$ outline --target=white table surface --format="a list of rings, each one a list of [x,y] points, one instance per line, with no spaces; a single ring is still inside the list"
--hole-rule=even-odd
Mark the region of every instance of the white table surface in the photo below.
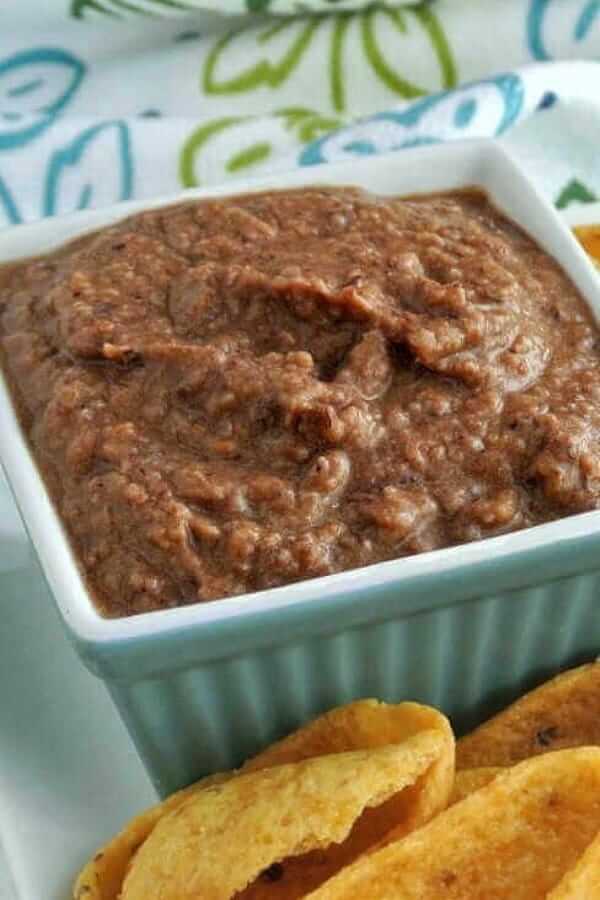
[[[0,842],[4,850],[0,863],[0,898],[9,900],[68,900],[74,876],[88,856],[138,810],[154,802],[155,794],[103,684],[86,671],[65,637],[41,576],[29,553],[27,542],[3,480],[0,484],[0,602],[2,609],[0,632]]]
[[[16,895],[13,881],[8,868],[8,862],[2,846],[0,846],[0,900],[16,900]]]

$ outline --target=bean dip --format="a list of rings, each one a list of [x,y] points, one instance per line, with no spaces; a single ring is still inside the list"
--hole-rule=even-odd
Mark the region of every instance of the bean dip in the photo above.
[[[3,361],[24,426],[100,612],[120,616],[235,595],[496,535],[600,506],[600,377],[598,333],[580,296],[557,264],[476,190],[410,198],[379,198],[354,189],[314,189],[193,202],[138,215],[40,259],[6,266],[0,273],[0,306]]]

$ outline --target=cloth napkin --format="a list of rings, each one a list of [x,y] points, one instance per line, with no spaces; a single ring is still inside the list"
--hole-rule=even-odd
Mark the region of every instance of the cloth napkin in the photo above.
[[[129,199],[171,193],[180,189],[438,141],[493,135],[507,142],[548,196],[560,205],[596,199],[600,192],[600,64],[590,60],[600,57],[600,3],[590,0],[440,0],[404,7],[386,7],[279,18],[233,20],[188,10],[192,0],[120,0],[117,12],[129,15],[119,22],[99,11],[116,0],[87,0],[87,4],[40,0],[5,0],[0,19],[14,16],[14,26],[0,31],[0,225],[7,225]],[[173,15],[157,20],[132,11],[152,4]],[[79,21],[67,16],[69,9],[82,15]],[[243,0],[226,4],[234,12]]]
[[[70,18],[91,20],[105,18],[159,17],[184,16],[191,12],[212,10],[224,15],[237,15],[244,13],[296,14],[309,11],[327,12],[354,9],[369,6],[369,0],[4,0],[2,10],[7,19],[14,22],[15,16],[21,19],[39,21],[39,17],[62,20]],[[415,0],[388,0],[383,5],[397,6],[410,4]]]

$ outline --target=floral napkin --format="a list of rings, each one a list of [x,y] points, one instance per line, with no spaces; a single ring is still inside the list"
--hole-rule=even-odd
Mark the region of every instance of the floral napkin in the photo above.
[[[438,141],[493,135],[507,141],[552,200],[563,206],[600,196],[600,63],[588,61],[600,58],[600,3],[587,0],[440,0],[403,7],[391,6],[340,11],[341,3],[312,3],[336,12],[234,20],[191,10],[201,0],[4,0],[0,16],[14,24],[0,31],[0,226],[139,197],[150,197],[191,187]],[[219,8],[238,12],[243,0],[222,1]],[[290,9],[289,0],[271,0],[272,9]],[[173,13],[164,19],[141,14],[148,11]],[[267,4],[248,0],[254,10]]]

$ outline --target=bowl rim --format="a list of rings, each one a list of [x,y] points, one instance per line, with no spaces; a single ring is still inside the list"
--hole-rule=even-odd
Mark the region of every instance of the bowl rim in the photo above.
[[[587,512],[515,532],[239,596],[120,618],[104,618],[98,613],[87,590],[62,525],[40,477],[23,432],[17,422],[4,377],[0,371],[0,458],[14,497],[67,632],[89,663],[118,647],[124,654],[135,641],[154,641],[187,632],[216,641],[218,629],[229,640],[241,623],[273,625],[282,612],[331,627],[335,618],[354,610],[362,592],[385,593],[403,586],[414,590],[418,584],[431,584],[492,567],[499,572],[514,563],[530,564],[551,554],[567,565],[578,542],[600,541],[600,511]],[[412,166],[416,172],[438,166],[480,174],[479,182],[501,210],[519,192],[519,203],[528,202],[548,239],[534,238],[557,259],[577,286],[600,322],[600,283],[593,266],[556,210],[541,196],[507,150],[495,141],[482,139],[415,148],[364,159],[298,169],[257,179],[229,182],[216,187],[183,191],[148,201],[136,201],[17,227],[10,231],[0,249],[0,257],[6,261],[41,254],[74,238],[121,220],[134,213],[205,197],[232,196],[258,190],[345,183],[363,184],[376,169],[379,173]],[[376,604],[365,604],[354,621],[367,621],[379,612]],[[519,217],[512,216],[525,230],[532,232]],[[458,188],[471,182],[459,180]],[[408,189],[390,193],[411,193]]]

